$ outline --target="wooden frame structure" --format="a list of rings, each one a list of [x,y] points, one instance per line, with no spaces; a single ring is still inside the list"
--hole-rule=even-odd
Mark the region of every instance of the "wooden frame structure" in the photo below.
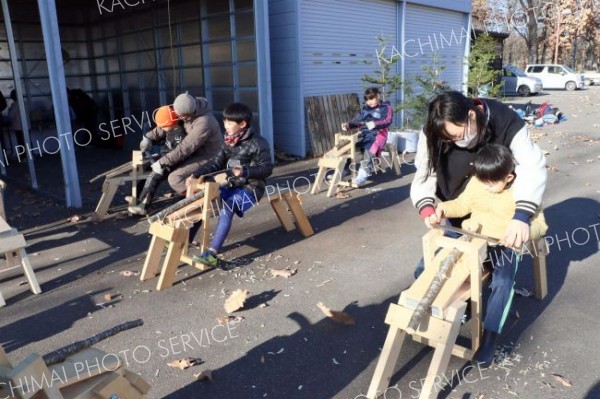
[[[321,184],[324,182],[327,171],[333,170],[332,179],[326,183],[330,186],[327,190],[327,196],[332,197],[338,187],[352,187],[356,188],[359,187],[352,182],[352,178],[356,177],[358,161],[358,152],[356,148],[357,144],[360,140],[361,131],[349,134],[335,133],[335,147],[327,152],[319,159],[318,164],[319,169],[310,194],[316,194],[322,191]],[[397,175],[401,176],[401,168],[399,158],[397,152],[397,140],[392,143],[387,143],[384,149],[388,154],[389,160],[385,158],[386,165],[382,165],[381,159],[385,156],[378,157],[378,165],[375,166],[374,173],[384,169],[388,165],[395,171]],[[354,166],[351,170],[351,175],[342,179],[344,169],[348,159]]]
[[[123,361],[116,356],[94,348],[90,348],[70,356],[64,362],[47,367],[41,355],[35,354],[30,355],[24,360],[13,367],[2,347],[0,345],[0,397],[10,399],[112,399],[116,397],[131,399],[143,399],[151,387],[142,377],[122,367]]]
[[[182,263],[193,266],[201,270],[208,270],[208,266],[196,262],[188,255],[189,243],[189,228],[193,222],[201,221],[202,225],[199,231],[201,252],[208,248],[210,232],[210,219],[213,214],[218,214],[216,202],[219,196],[219,183],[213,182],[206,182],[201,185],[204,191],[204,196],[188,205],[168,215],[164,221],[157,221],[150,224],[149,232],[152,236],[150,245],[140,277],[140,281],[145,281],[158,275],[157,290],[161,290],[172,286],[178,266]],[[305,213],[297,193],[285,192],[266,197],[281,224],[288,233],[297,227],[304,237],[312,236],[314,231]],[[167,250],[162,267],[160,267],[161,255],[166,246]]]
[[[487,242],[474,237],[469,241],[462,241],[443,236],[441,231],[432,229],[423,238],[423,249],[425,264],[425,270],[412,286],[402,292],[398,304],[391,304],[385,321],[390,327],[366,397],[370,399],[375,399],[388,388],[406,335],[411,335],[414,340],[433,347],[435,351],[421,390],[420,399],[431,399],[437,397],[434,387],[440,380],[448,365],[452,355],[469,361],[479,347],[482,333],[482,284],[491,274],[482,268],[482,262],[487,257]],[[409,328],[409,324],[419,303],[426,294],[437,273],[440,262],[450,254],[453,249],[457,249],[463,254],[445,276],[445,282],[430,306],[430,312],[426,312],[416,329]],[[536,297],[541,300],[547,294],[546,265],[545,257],[548,253],[544,239],[527,243],[537,248],[530,252],[534,257],[534,273],[536,292]],[[467,301],[471,302],[471,346],[467,347],[456,344],[461,324],[461,318],[467,306]]]
[[[4,182],[0,180],[0,253],[4,253],[6,258],[7,267],[0,269],[0,274],[22,267],[26,278],[33,293],[38,294],[42,292],[37,279],[31,265],[25,249],[27,245],[23,235],[18,232],[17,229],[10,227],[6,221],[6,216],[5,212],[3,194],[5,186]],[[0,293],[0,308],[6,304],[1,292]]]
[[[95,221],[101,221],[108,216],[108,210],[119,187],[128,182],[132,182],[132,203],[136,204],[138,195],[137,190],[137,182],[148,177],[150,173],[144,171],[144,161],[142,151],[132,151],[132,161],[126,163],[99,175],[90,180],[90,184],[104,176],[105,178],[102,188],[102,194],[94,212]]]

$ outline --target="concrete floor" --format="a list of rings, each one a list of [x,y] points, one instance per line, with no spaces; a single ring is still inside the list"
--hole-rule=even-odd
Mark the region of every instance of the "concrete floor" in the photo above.
[[[44,293],[32,296],[20,276],[0,282],[8,305],[0,310],[0,342],[15,363],[33,352],[45,353],[129,320],[143,318],[144,326],[122,332],[96,345],[100,350],[121,355],[124,361],[153,385],[149,398],[364,398],[388,329],[383,321],[389,304],[413,281],[412,272],[421,255],[421,237],[426,231],[408,197],[414,170],[408,158],[400,179],[391,172],[373,177],[373,183],[343,199],[305,195],[302,202],[317,234],[304,240],[297,232],[285,233],[268,206],[259,206],[241,220],[237,218],[226,244],[226,269],[201,272],[188,266],[180,267],[174,287],[157,293],[155,280],[140,282],[138,278],[119,275],[122,270],[140,271],[149,243],[146,221],[117,215],[101,223],[68,223],[66,218],[92,210],[100,192],[100,184],[81,183],[86,205],[83,211],[68,210],[56,202],[9,185],[6,197],[9,222],[26,234],[28,250]],[[544,207],[553,243],[548,263],[549,294],[543,302],[518,296],[502,341],[503,363],[481,372],[454,357],[445,375],[452,385],[439,393],[439,398],[600,398],[598,318],[594,306],[598,299],[598,234],[594,234],[600,222],[599,184],[600,142],[600,86],[574,92],[555,91],[529,98],[536,104],[547,101],[560,108],[570,119],[565,123],[531,131],[540,146],[548,151],[549,177]],[[432,352],[418,343],[406,343],[386,398],[417,398]],[[83,150],[78,154],[82,182],[124,161],[122,152]],[[299,178],[316,172],[314,160],[279,166],[269,184],[282,187],[295,181],[299,190],[308,189],[306,179]],[[251,291],[245,309],[235,313],[245,320],[223,328],[216,319],[224,315],[223,302],[237,288]],[[55,158],[38,160],[42,184],[60,196],[60,165]],[[353,315],[357,324],[350,326],[334,324],[316,307],[317,302]],[[166,362],[186,357],[200,358],[202,363],[184,371],[168,367]],[[530,261],[521,267],[516,286],[533,289]],[[270,276],[269,268],[298,268],[297,274],[287,279]],[[195,382],[193,375],[205,369],[213,370],[214,382]],[[121,293],[121,297],[106,305],[105,293]],[[564,376],[573,386],[563,386],[552,374]],[[511,98],[506,101],[521,105],[530,99]],[[122,209],[123,190],[115,204]],[[17,176],[22,172],[12,168],[8,173]]]

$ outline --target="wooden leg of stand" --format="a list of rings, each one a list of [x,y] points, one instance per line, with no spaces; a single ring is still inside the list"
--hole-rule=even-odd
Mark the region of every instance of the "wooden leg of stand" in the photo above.
[[[111,203],[115,195],[119,185],[115,180],[111,179],[106,179],[103,185],[102,191],[102,195],[96,208],[95,213],[96,216],[99,221],[103,220],[106,216]]]
[[[34,294],[38,294],[42,292],[37,279],[34,272],[32,268],[25,249],[22,248],[18,251],[22,266],[24,270],[24,273],[29,283],[31,290]]]
[[[180,241],[171,241],[168,248],[163,268],[160,275],[157,286],[158,291],[172,286],[177,268],[181,262],[181,257],[183,252],[183,248],[184,244]]]
[[[535,297],[540,301],[544,299],[548,293],[548,276],[546,272],[546,256],[547,252],[546,247],[546,242],[542,239],[532,243],[535,247],[535,255],[533,259],[533,275],[535,282]]]
[[[141,282],[155,277],[158,273],[162,253],[166,240],[161,238],[156,235],[153,235],[151,242],[145,261],[140,278]]]
[[[322,184],[325,177],[325,174],[327,169],[324,167],[320,166],[313,185],[311,192],[313,195],[321,191],[321,184]]]
[[[293,231],[295,228],[292,218],[284,202],[281,197],[279,197],[270,199],[270,204],[281,224],[286,231],[287,232]]]
[[[423,384],[423,388],[419,397],[421,399],[433,399],[437,397],[439,392],[434,388],[441,384],[443,380],[442,375],[446,370],[449,363],[452,352],[461,324],[460,319],[464,312],[466,307],[466,301],[451,305],[448,311],[448,316],[447,320],[452,323],[452,325],[445,340],[436,345],[434,353],[427,375]]]
[[[315,234],[311,224],[306,215],[301,203],[299,199],[299,194],[291,193],[285,193],[284,197],[293,216],[296,222],[298,228],[303,237],[309,237]]]
[[[388,388],[392,376],[406,335],[405,331],[397,328],[391,325],[376,367],[375,372],[367,393],[367,398],[372,399],[376,398]]]

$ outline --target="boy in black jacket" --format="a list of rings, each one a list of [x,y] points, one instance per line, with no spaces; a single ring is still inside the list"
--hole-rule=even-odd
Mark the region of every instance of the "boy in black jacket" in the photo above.
[[[209,249],[201,254],[194,256],[194,260],[201,263],[215,268],[218,264],[217,253],[221,248],[231,228],[234,213],[240,217],[260,200],[265,191],[266,179],[272,174],[273,166],[269,146],[266,140],[254,132],[250,124],[252,117],[252,112],[249,107],[241,103],[232,103],[224,110],[223,116],[226,133],[223,145],[219,153],[191,175],[186,182],[188,186],[192,184],[193,178],[201,178],[205,175],[227,168],[228,184],[220,189],[220,194],[222,201],[218,224]]]

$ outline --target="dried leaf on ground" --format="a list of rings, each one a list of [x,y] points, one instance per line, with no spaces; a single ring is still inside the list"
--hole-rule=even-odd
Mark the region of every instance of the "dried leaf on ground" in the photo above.
[[[234,291],[226,301],[224,305],[225,310],[227,313],[231,313],[242,308],[246,299],[249,294],[249,290],[243,290],[239,289]]]
[[[119,274],[122,276],[126,277],[137,276],[140,274],[138,271],[134,271],[124,270],[126,271],[121,271]]]
[[[335,198],[338,199],[343,199],[350,198],[350,194],[343,192],[337,192]]]
[[[552,374],[553,378],[558,382],[561,384],[566,387],[572,387],[572,383],[566,378],[560,375],[556,374]]]
[[[331,310],[322,303],[320,301],[317,306],[326,316],[330,318],[335,322],[342,324],[349,325],[354,325],[355,321],[353,317],[348,314],[344,312]]]
[[[240,322],[244,320],[244,317],[238,316],[221,316],[217,318],[217,320],[220,325],[224,325],[228,323],[233,323]]]
[[[175,360],[168,363],[166,364],[170,367],[177,368],[181,370],[184,370],[197,364],[200,363],[200,359],[194,358],[185,358],[183,359]]]
[[[194,378],[198,381],[206,381],[204,380],[211,382],[213,381],[212,374],[212,370],[206,369],[208,370],[205,370],[200,373],[195,373],[193,374]]]
[[[270,269],[271,273],[274,277],[281,277],[288,278],[293,275],[297,273],[297,269]]]

